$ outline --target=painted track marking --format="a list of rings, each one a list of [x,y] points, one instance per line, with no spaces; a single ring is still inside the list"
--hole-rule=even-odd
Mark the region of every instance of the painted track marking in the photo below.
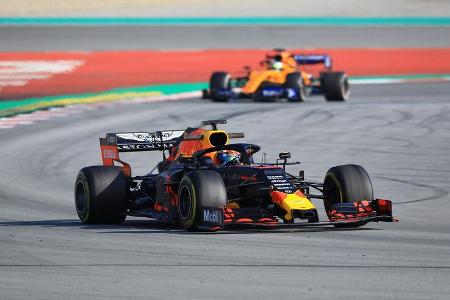
[[[101,102],[86,104],[79,104],[60,107],[53,107],[46,110],[39,110],[31,113],[15,115],[15,116],[0,118],[0,129],[6,129],[13,128],[19,125],[27,125],[57,117],[64,117],[71,114],[75,114],[94,109],[115,105],[124,105],[142,103],[146,103],[168,101],[175,101],[184,100],[192,98],[197,98],[201,97],[201,91],[194,91],[192,92],[188,92],[169,95],[154,96],[148,97],[138,97],[121,101],[111,102]]]
[[[70,73],[85,62],[81,60],[26,60],[25,61],[19,60],[6,60],[4,61],[0,61],[0,90],[5,87],[10,86],[26,86],[30,80],[42,80],[47,79],[57,74],[64,73]]]

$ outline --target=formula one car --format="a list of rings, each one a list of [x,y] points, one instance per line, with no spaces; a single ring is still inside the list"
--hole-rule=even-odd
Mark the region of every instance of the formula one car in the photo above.
[[[370,222],[393,222],[391,200],[374,199],[371,181],[366,171],[359,165],[340,165],[328,170],[323,183],[306,181],[302,170],[296,175],[286,172],[286,166],[299,163],[288,161],[290,153],[280,153],[276,163],[254,163],[254,155],[261,149],[258,145],[246,143],[229,143],[230,139],[244,137],[243,133],[228,133],[217,128],[217,124],[225,124],[225,120],[202,121],[202,126],[211,126],[211,129],[199,128],[188,128],[184,130],[169,130],[152,132],[108,133],[105,138],[100,138],[100,144],[103,166],[92,166],[81,169],[75,181],[75,205],[80,220],[87,224],[101,223],[118,224],[124,222],[126,216],[148,217],[178,225],[190,230],[217,231],[228,227],[251,226],[273,227],[296,226],[316,226],[357,227]],[[118,157],[120,152],[161,151],[164,159],[147,175],[134,176],[129,165]],[[323,199],[328,221],[320,222],[317,209],[310,199]]]
[[[282,49],[274,49],[275,54],[267,54],[265,59],[259,63],[263,66],[263,70],[252,70],[248,67],[244,68],[248,75],[242,77],[232,78],[230,74],[226,72],[214,72],[210,78],[209,85],[209,89],[203,91],[203,98],[207,98],[217,102],[224,102],[234,98],[251,98],[255,101],[262,102],[273,101],[279,98],[287,98],[288,101],[295,102],[303,101],[312,95],[324,95],[328,101],[343,101],[348,99],[350,94],[349,88],[348,77],[344,72],[339,72],[331,71],[332,67],[332,62],[330,56],[323,54],[306,55],[300,54],[294,54]],[[325,68],[320,74],[319,77],[315,77],[301,69],[302,65],[323,64]]]

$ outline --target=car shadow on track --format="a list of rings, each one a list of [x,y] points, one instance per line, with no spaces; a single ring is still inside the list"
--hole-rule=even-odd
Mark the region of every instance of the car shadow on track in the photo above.
[[[84,230],[95,230],[101,233],[127,233],[136,231],[137,232],[144,232],[145,229],[147,233],[156,233],[160,232],[167,233],[172,233],[176,231],[178,233],[190,233],[176,225],[162,223],[156,220],[150,220],[146,219],[142,220],[128,220],[123,224],[93,224],[89,225],[83,224],[77,219],[56,219],[54,220],[9,221],[0,221],[0,227],[31,227],[54,228],[76,228]],[[113,230],[115,231],[108,231]]]
[[[61,219],[59,220],[47,220],[25,221],[0,221],[0,227],[32,227],[55,228],[76,228],[84,230],[94,230],[98,233],[115,234],[152,234],[156,233],[192,235],[207,234],[244,234],[267,233],[284,233],[303,232],[307,233],[311,232],[350,231],[382,230],[382,229],[366,227],[354,228],[335,228],[330,226],[324,227],[280,228],[228,228],[224,230],[215,232],[195,231],[188,231],[183,229],[176,225],[163,223],[156,220],[127,220],[124,224],[118,225],[86,225],[75,219]]]

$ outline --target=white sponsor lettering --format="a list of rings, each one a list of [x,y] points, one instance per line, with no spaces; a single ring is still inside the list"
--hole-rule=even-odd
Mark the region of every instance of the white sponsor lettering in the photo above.
[[[160,142],[161,138],[159,134],[155,133],[145,132],[134,132],[132,133],[121,133],[117,134],[117,137],[121,139],[140,142]],[[173,139],[181,137],[184,133],[184,131],[175,130],[173,131],[162,131],[162,137],[163,141],[169,141]]]
[[[277,96],[281,94],[281,91],[275,90],[264,90],[262,91],[263,95],[264,96],[269,97],[273,96]]]
[[[221,211],[216,210],[212,210],[204,209],[203,212],[203,221],[209,223],[222,223],[222,215]]]
[[[113,150],[109,149],[104,149],[103,152],[103,157],[106,159],[117,159],[116,154]]]

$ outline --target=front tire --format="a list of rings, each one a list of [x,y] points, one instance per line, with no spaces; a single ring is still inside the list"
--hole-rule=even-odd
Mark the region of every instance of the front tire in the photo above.
[[[128,188],[126,178],[120,167],[106,166],[92,166],[81,169],[77,177],[75,184],[75,204],[78,216],[83,224],[119,224],[123,223],[126,217],[124,212],[127,206],[128,192]]]
[[[308,96],[308,93],[307,88],[304,83],[301,73],[297,72],[293,73],[291,73],[286,76],[286,80],[284,85],[286,89],[287,96],[287,100],[290,102],[302,102],[306,100]]]
[[[223,209],[226,204],[226,191],[224,182],[220,174],[214,171],[206,170],[199,171],[192,171],[186,174],[181,180],[178,191],[179,199],[179,203],[178,214],[181,225],[185,228],[191,230],[195,230],[202,222],[201,214],[202,210],[202,207],[217,208]]]
[[[349,87],[348,76],[343,72],[324,72],[326,73],[321,73],[320,77],[321,81],[321,86],[325,97],[327,101],[345,101],[349,99],[350,93]]]
[[[332,210],[334,204],[341,203],[352,203],[364,200],[370,201],[374,200],[372,183],[368,174],[364,168],[358,165],[343,165],[339,166],[333,167],[327,171],[324,181],[324,188],[323,192],[324,198],[324,206],[328,216]]]

